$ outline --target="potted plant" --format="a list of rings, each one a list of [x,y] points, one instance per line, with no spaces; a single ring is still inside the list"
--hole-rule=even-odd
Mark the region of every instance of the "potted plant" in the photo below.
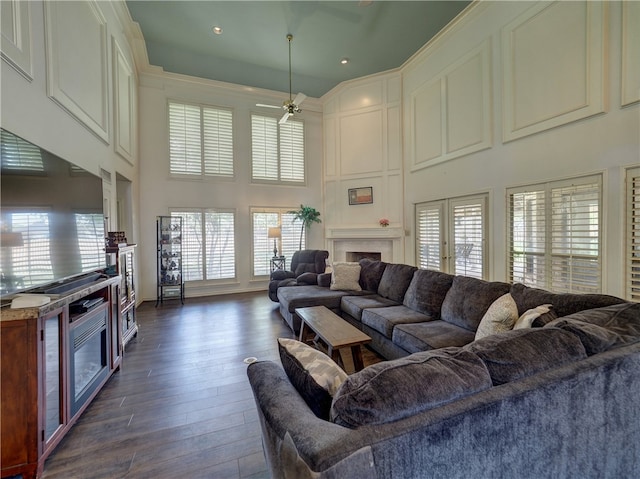
[[[301,204],[299,209],[297,210],[288,211],[289,214],[295,215],[293,222],[298,221],[298,220],[302,222],[301,235],[300,233],[299,250],[303,249],[302,248],[302,240],[305,228],[309,229],[312,223],[321,223],[320,217],[320,213],[314,208],[309,206],[305,206]]]

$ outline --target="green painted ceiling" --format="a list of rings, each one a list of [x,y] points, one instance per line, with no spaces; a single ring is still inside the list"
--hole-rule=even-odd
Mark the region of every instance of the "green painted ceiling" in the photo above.
[[[468,5],[470,1],[386,1],[360,2],[356,0],[331,1],[180,1],[128,0],[126,4],[134,21],[139,23],[145,40],[150,64],[162,67],[166,71],[277,91],[289,91],[287,33],[293,34],[292,49],[292,93],[302,92],[309,96],[319,97],[343,81],[399,67]],[[212,26],[221,26],[223,35],[212,34]],[[347,65],[339,64],[343,56],[350,59]]]

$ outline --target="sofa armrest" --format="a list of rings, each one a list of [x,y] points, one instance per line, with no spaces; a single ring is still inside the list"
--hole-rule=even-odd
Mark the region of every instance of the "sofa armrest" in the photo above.
[[[330,287],[332,274],[330,273],[320,273],[322,274],[318,274],[317,281],[318,286],[326,287]]]
[[[298,285],[317,285],[317,281],[318,273],[306,272],[296,277],[296,281]]]
[[[271,273],[270,278],[272,280],[282,280],[296,277],[294,273],[291,271],[280,270],[276,270]]]

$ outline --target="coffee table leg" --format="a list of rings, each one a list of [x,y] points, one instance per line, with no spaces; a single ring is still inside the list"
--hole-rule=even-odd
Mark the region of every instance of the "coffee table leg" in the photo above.
[[[301,323],[299,335],[299,340],[300,342],[304,342],[304,328],[305,324],[304,319]]]
[[[330,357],[343,369],[345,367],[340,354],[339,350],[335,349],[334,349],[330,346],[328,346],[328,350],[327,352],[329,357]]]
[[[362,353],[360,345],[356,345],[351,347],[352,354],[354,366],[354,368],[356,372],[362,370],[364,367]]]

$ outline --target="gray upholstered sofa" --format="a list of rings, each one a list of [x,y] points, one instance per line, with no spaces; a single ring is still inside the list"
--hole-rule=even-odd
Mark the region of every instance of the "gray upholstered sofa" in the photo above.
[[[389,263],[367,259],[359,261],[361,268],[359,282],[360,291],[331,290],[326,277],[318,275],[318,284],[294,287],[281,287],[276,291],[281,315],[295,333],[299,333],[300,321],[295,312],[295,308],[323,305],[340,315],[346,320],[372,337],[371,347],[387,359],[396,359],[416,352],[451,346],[462,346],[474,340],[476,331],[483,316],[491,304],[502,295],[511,293],[520,314],[542,304],[552,304],[556,316],[563,316],[580,311],[625,302],[614,296],[595,294],[556,294],[518,284],[485,281],[473,278],[420,269],[410,265]]]
[[[436,337],[445,344],[448,326],[412,334],[425,345],[425,350],[369,366],[347,377],[323,411],[311,410],[310,390],[299,383],[308,377],[292,372],[290,365],[299,362],[283,359],[282,365],[268,361],[252,363],[247,370],[260,418],[266,459],[273,478],[514,478],[634,478],[640,469],[640,328],[640,305],[604,295],[559,295],[518,285],[471,284],[453,278],[441,304],[418,288],[414,300],[428,316],[439,303],[440,315],[421,322],[403,322],[391,313],[377,315],[394,323],[391,335],[382,335],[396,353],[393,331],[399,327],[441,321],[467,330],[486,294],[496,288],[494,296],[506,291],[511,292],[520,310],[534,308],[542,303],[553,304],[557,317],[535,327],[516,329],[471,340],[463,345],[437,347]],[[403,303],[365,308],[355,315],[365,319],[370,309],[407,307],[406,295],[411,289],[408,285]],[[359,293],[360,306],[390,299]],[[335,298],[324,297],[324,303],[339,310],[346,294]],[[463,295],[473,285],[482,297],[474,300]],[[451,289],[455,295],[462,294],[454,304],[446,304]],[[434,280],[443,290],[446,277],[436,275]]]
[[[281,285],[291,286],[298,285],[318,284],[317,278],[319,274],[324,273],[326,268],[326,261],[329,255],[328,251],[324,250],[299,250],[294,253],[291,259],[289,270],[276,270],[271,273],[268,288],[268,294],[271,301],[278,302],[277,291]]]

